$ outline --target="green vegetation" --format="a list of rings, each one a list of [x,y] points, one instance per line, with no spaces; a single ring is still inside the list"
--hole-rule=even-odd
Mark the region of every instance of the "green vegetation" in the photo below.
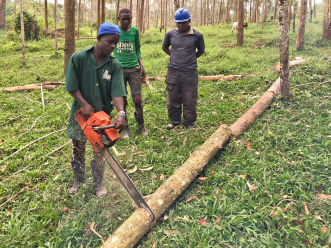
[[[243,136],[227,145],[207,166],[201,176],[209,178],[202,181],[196,180],[165,214],[165,218],[139,243],[141,247],[184,247],[329,247],[331,243],[330,200],[324,200],[315,195],[320,193],[331,195],[330,164],[330,114],[331,42],[321,42],[321,19],[312,23],[307,23],[305,49],[299,53],[295,49],[295,34],[290,34],[290,59],[304,56],[308,62],[291,70],[292,100],[286,101],[279,96],[266,111]],[[67,145],[60,151],[46,155],[68,141],[65,132],[58,132],[28,147],[10,158],[15,151],[46,134],[66,127],[71,99],[62,86],[52,90],[44,90],[46,108],[42,108],[40,91],[8,93],[0,92],[0,206],[0,247],[100,247],[102,241],[88,230],[89,225],[94,221],[96,231],[106,239],[135,210],[130,199],[120,184],[107,167],[105,179],[110,194],[105,199],[99,199],[93,194],[92,177],[88,167],[87,181],[76,196],[68,196],[67,189],[73,178],[70,164],[71,146]],[[129,170],[137,166],[138,170],[130,175],[144,195],[153,193],[189,156],[199,146],[223,123],[230,125],[248,109],[270,86],[278,78],[278,73],[271,70],[279,60],[277,23],[268,22],[263,30],[253,23],[245,33],[245,46],[236,47],[230,24],[196,28],[205,35],[207,52],[199,61],[199,75],[232,74],[263,72],[258,76],[232,81],[199,81],[198,127],[189,131],[181,127],[171,131],[164,129],[167,123],[165,77],[168,58],[161,50],[163,35],[155,30],[147,31],[142,38],[142,53],[148,76],[160,77],[161,81],[151,82],[155,89],[144,88],[146,124],[151,134],[147,137],[140,137],[133,116],[133,106],[129,107],[129,120],[133,136],[128,140],[120,140],[116,146],[117,150],[126,154],[118,158],[123,166]],[[21,85],[49,81],[63,81],[64,39],[59,40],[59,55],[54,55],[54,40],[45,38],[38,41],[26,42],[27,66],[23,67],[21,61],[20,42],[5,40],[5,31],[0,31],[0,87]],[[94,40],[76,40],[77,51],[93,44]],[[90,145],[87,154],[88,161],[93,156]],[[251,192],[246,182],[258,188]],[[187,198],[193,195],[198,197],[188,202]],[[153,165],[153,170],[139,170]],[[304,202],[310,213],[305,215]],[[200,224],[198,220],[205,220],[208,224]],[[90,34],[88,27],[81,32]]]

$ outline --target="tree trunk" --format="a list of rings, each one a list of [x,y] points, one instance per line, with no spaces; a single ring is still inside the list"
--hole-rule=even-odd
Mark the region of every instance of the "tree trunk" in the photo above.
[[[278,0],[275,0],[275,4],[274,13],[273,19],[276,20],[277,18],[277,12]]]
[[[225,22],[228,23],[229,23],[230,9],[230,0],[227,0],[226,13]]]
[[[119,18],[120,4],[120,0],[117,0],[116,5],[116,11],[115,22],[117,25],[119,21],[118,16]],[[104,2],[105,0],[102,1]]]
[[[312,22],[313,12],[312,4],[312,0],[309,0],[309,11],[310,15],[309,20],[310,24]]]
[[[65,39],[64,54],[65,52],[64,61],[64,70],[66,70],[66,67],[70,58],[75,51],[75,4],[75,0],[65,0],[64,3],[65,24]]]
[[[241,46],[243,45],[244,31],[244,26],[243,28],[244,22],[244,0],[238,0],[237,17],[238,24],[237,29],[237,45]]]
[[[262,17],[262,29],[264,29],[264,24],[266,19],[267,5],[267,1],[265,0],[263,1],[263,5],[262,14],[263,12]]]
[[[77,38],[81,37],[80,36],[79,32],[80,20],[81,3],[81,0],[78,1],[77,16]]]
[[[47,0],[45,0],[44,5],[44,17],[45,25],[45,29],[48,30],[48,7]]]
[[[146,3],[146,7],[147,15],[146,13],[147,18],[146,29],[148,30],[150,27],[150,0],[147,0]]]
[[[307,0],[301,0],[300,12],[299,17],[299,22],[298,33],[296,42],[296,46],[297,50],[302,50],[304,47],[304,42],[305,24],[306,20],[307,4]]]
[[[180,8],[180,5],[179,0],[174,0],[174,9],[176,10]]]
[[[144,0],[141,0],[140,11],[139,15],[140,17],[139,24],[140,22],[140,32],[143,33],[144,31],[144,17],[143,19],[144,15]]]
[[[316,18],[316,5],[315,0],[314,0],[314,4],[313,8],[314,14],[314,18]]]
[[[129,8],[132,14],[132,0],[130,0],[129,3]]]
[[[259,23],[260,13],[259,7],[260,3],[259,0],[256,0],[255,13],[256,11],[256,23]]]
[[[330,0],[323,0],[324,7],[323,20],[323,27],[322,38],[323,40],[327,40],[331,39],[331,24],[330,7]]]
[[[105,21],[105,0],[101,0],[101,23],[104,23]],[[115,21],[117,25],[117,14],[115,18],[116,21]]]
[[[4,29],[5,27],[6,11],[6,0],[0,0],[0,29]]]
[[[289,69],[289,38],[288,34],[289,30],[288,19],[288,5],[287,7],[288,1],[286,0],[280,0],[279,5],[279,24],[280,36],[279,40],[280,56],[280,85],[281,95],[285,97],[289,97],[290,96],[290,92]]]
[[[216,0],[213,0],[213,7],[212,12],[213,10],[212,15],[212,25],[215,25],[215,18],[216,4]]]
[[[296,21],[295,23],[296,20],[297,6],[298,2],[296,1],[294,1],[293,6],[293,19],[292,28],[292,32],[295,33],[295,32],[296,27],[295,29]]]
[[[292,14],[291,11],[292,7],[291,9],[292,5],[292,0],[288,0],[288,13],[287,11],[288,22],[289,30],[290,28]]]
[[[160,0],[160,13],[161,11],[160,20],[160,32],[162,32],[164,21],[164,11],[163,0]]]
[[[167,19],[168,13],[167,0],[165,0],[164,5],[165,10],[164,19],[164,31],[166,34],[167,30]]]
[[[24,24],[23,7],[23,0],[20,0],[20,17],[21,33],[22,50],[22,62],[24,66],[26,65],[25,48],[25,37]]]
[[[54,0],[54,32],[55,48],[55,55],[58,55],[58,44],[57,29],[57,0]]]
[[[221,23],[223,18],[222,12],[223,14],[223,2],[225,1],[221,0],[219,7],[219,12],[218,19],[217,23]]]
[[[101,0],[97,0],[97,31],[99,30],[101,23],[101,18],[100,13],[101,15],[100,11],[101,13],[100,8]]]
[[[140,9],[139,6],[139,0],[137,0],[136,3],[136,26],[139,30],[140,24],[139,23],[140,19],[139,12],[140,14],[139,9]]]

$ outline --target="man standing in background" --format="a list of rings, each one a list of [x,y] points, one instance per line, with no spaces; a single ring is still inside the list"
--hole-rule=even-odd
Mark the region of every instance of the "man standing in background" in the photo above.
[[[135,108],[135,112],[134,115],[139,129],[139,133],[143,135],[148,135],[148,132],[144,125],[143,104],[141,90],[142,79],[146,78],[146,74],[143,65],[140,50],[140,41],[139,32],[136,27],[131,27],[132,16],[130,9],[121,9],[118,18],[120,22],[120,29],[122,34],[118,44],[114,52],[115,57],[119,60],[122,66],[123,76],[126,89],[129,82],[132,97]],[[127,138],[130,136],[130,132],[129,125],[127,120],[127,127],[123,130],[121,134],[123,138]],[[125,113],[128,103],[126,97],[125,99]]]
[[[173,129],[181,123],[181,116],[183,111],[183,126],[189,129],[194,127],[197,116],[198,84],[197,59],[205,52],[205,45],[203,35],[191,27],[191,16],[189,10],[182,8],[176,11],[174,18],[177,28],[170,31],[165,35],[162,48],[164,52],[170,56],[170,60],[168,64],[168,71],[166,80],[168,96],[167,95],[168,107],[168,115],[171,122],[167,125],[167,129]],[[171,51],[169,48],[171,45]]]

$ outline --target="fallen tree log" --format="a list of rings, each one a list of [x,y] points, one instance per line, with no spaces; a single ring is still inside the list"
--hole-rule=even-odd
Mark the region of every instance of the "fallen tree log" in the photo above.
[[[156,221],[164,212],[177,198],[183,192],[214,156],[227,142],[232,137],[237,137],[243,133],[258,117],[269,105],[279,92],[280,88],[280,77],[273,84],[255,104],[241,117],[229,127],[225,125],[220,126],[210,137],[204,144],[197,149],[179,169],[163,183],[157,191],[153,193],[147,202],[155,215]],[[143,208],[138,208],[107,240],[102,247],[117,248],[132,248],[155,224],[151,219],[147,212]]]
[[[30,84],[25,85],[21,86],[4,87],[0,87],[0,91],[13,92],[27,91],[34,90],[39,90],[41,86],[40,85],[42,84],[44,90],[45,89],[52,89],[60,86],[65,84],[62,82],[44,82],[42,83]]]
[[[222,125],[217,129],[205,143],[196,150],[180,168],[175,171],[175,173],[168,178],[151,197],[147,202],[154,214],[156,219],[160,218],[164,212],[174,201],[190,184],[203,169],[213,156],[220,150],[231,137],[229,129],[227,125]],[[115,247],[120,248],[129,247],[133,247],[140,239],[154,224],[146,211],[142,208],[138,208],[105,243],[103,247]]]
[[[290,68],[300,65],[307,60],[303,59],[299,59],[297,60],[289,61],[289,68]],[[280,72],[280,65],[278,62],[275,66],[275,70],[278,72]]]

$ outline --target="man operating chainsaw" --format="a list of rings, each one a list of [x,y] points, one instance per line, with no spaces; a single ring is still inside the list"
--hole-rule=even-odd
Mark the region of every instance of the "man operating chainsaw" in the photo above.
[[[68,130],[68,137],[72,139],[73,147],[73,157],[71,163],[74,173],[75,179],[73,184],[68,191],[71,195],[77,193],[80,183],[85,182],[85,154],[86,138],[81,128],[78,124],[75,118],[75,113],[80,109],[87,118],[94,112],[103,111],[109,114],[113,109],[114,104],[118,115],[114,121],[117,130],[126,127],[124,107],[124,98],[126,94],[120,62],[115,58],[110,55],[114,50],[120,38],[121,34],[120,30],[117,25],[107,22],[101,24],[97,36],[97,41],[95,45],[84,50],[75,53],[70,59],[66,71],[66,90],[74,99],[72,105],[69,121]],[[99,152],[93,151],[95,157],[91,162],[91,167],[96,195],[101,198],[107,195],[107,190],[103,185],[104,163],[104,150]]]

